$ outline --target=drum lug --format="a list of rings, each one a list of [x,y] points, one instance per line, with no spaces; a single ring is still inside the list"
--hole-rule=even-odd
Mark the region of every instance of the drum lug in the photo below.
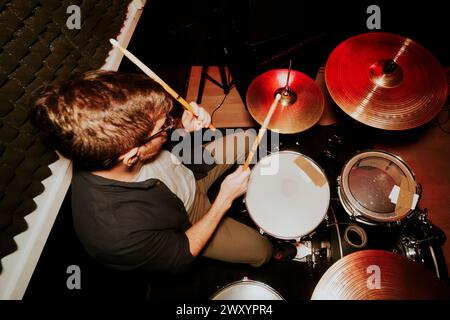
[[[425,209],[418,209],[419,211],[418,215],[418,219],[423,222],[427,221],[428,219],[428,212],[427,208],[423,208]]]
[[[419,183],[417,183],[417,193],[419,196],[419,201],[422,195],[422,185]]]
[[[321,241],[320,244],[320,248],[312,249],[311,259],[313,264],[313,268],[317,264],[325,262],[330,262],[332,257],[331,250],[331,245],[329,241]]]

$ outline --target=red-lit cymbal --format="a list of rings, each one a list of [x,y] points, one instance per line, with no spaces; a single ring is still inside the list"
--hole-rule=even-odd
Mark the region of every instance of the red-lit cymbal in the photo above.
[[[260,124],[263,123],[276,94],[280,93],[282,97],[279,104],[272,117],[268,128],[282,133],[296,133],[304,131],[311,127],[318,122],[322,114],[324,107],[324,99],[322,93],[317,85],[311,78],[300,72],[292,70],[289,77],[289,91],[287,95],[283,90],[286,84],[288,72],[288,69],[276,69],[264,73],[258,76],[250,85],[247,92],[246,98],[248,109],[253,118]]]
[[[420,264],[398,254],[381,250],[365,250],[350,254],[339,260],[327,270],[318,283],[312,295],[312,300],[404,300],[415,299],[419,300],[432,299],[450,299],[449,287],[438,279],[433,273]]]
[[[390,130],[403,130],[417,127],[427,122],[436,116],[445,102],[447,95],[447,86],[446,77],[442,67],[430,52],[412,40],[398,35],[386,33],[375,32],[355,36],[345,41],[333,50],[326,64],[326,83],[329,91],[336,104],[345,112],[356,120],[373,127]]]

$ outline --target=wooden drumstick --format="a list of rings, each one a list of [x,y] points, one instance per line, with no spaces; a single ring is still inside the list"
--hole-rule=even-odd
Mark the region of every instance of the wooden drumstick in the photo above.
[[[248,167],[254,155],[257,150],[262,138],[267,130],[267,128],[269,124],[273,114],[281,98],[281,94],[277,94],[274,100],[264,121],[258,133],[258,135],[256,139],[253,144],[245,163],[244,162],[243,170],[245,171]]]
[[[168,94],[169,94],[183,106],[187,110],[193,114],[198,117],[193,108],[189,103],[176,92],[155,73],[135,56],[130,52],[126,49],[121,46],[115,39],[110,39],[110,43],[117,48],[132,62],[148,76],[161,85]],[[215,131],[215,128],[211,123],[208,128]]]

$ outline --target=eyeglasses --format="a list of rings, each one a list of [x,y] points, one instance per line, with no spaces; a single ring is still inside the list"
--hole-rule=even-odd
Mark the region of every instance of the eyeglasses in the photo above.
[[[167,115],[166,119],[163,125],[159,131],[148,137],[143,140],[143,142],[144,144],[150,141],[155,138],[162,133],[172,129],[174,128],[175,121],[174,120],[170,115]]]
[[[173,129],[175,125],[175,121],[172,116],[168,115],[167,115],[164,123],[160,130],[154,134],[148,137],[143,140],[142,144],[145,144],[155,138],[162,133],[167,131]],[[103,161],[102,165],[104,166],[108,166],[118,161],[118,159],[112,160],[113,159],[108,159],[104,161]]]

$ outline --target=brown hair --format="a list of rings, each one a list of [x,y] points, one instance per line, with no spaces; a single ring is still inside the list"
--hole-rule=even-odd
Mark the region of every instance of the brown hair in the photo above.
[[[172,100],[158,83],[143,75],[119,73],[108,71],[91,71],[83,74],[75,75],[62,84],[45,88],[36,101],[32,113],[34,123],[51,134],[56,140],[58,150],[65,156],[72,159],[85,166],[92,167],[101,167],[103,163],[116,158],[134,147],[139,146],[147,135],[152,131],[157,120],[170,111],[173,105]]]

